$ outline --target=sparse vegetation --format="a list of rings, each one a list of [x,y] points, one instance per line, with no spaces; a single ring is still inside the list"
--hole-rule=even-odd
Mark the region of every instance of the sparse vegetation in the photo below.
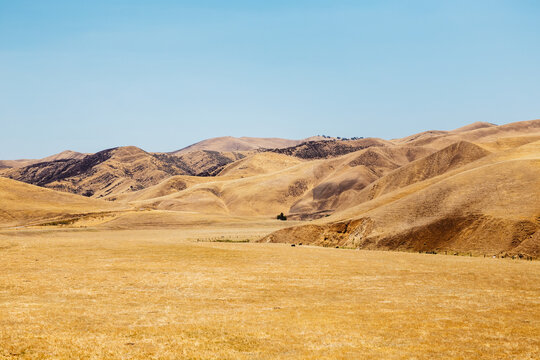
[[[80,219],[78,218],[71,218],[73,219],[68,219],[53,221],[40,224],[40,226],[55,226],[70,225],[74,223]]]
[[[277,220],[286,221],[287,219],[287,217],[285,216],[283,212],[282,212],[278,215],[277,216]]]
[[[82,194],[83,196],[90,197],[94,195],[94,191],[89,189],[90,190],[85,190]]]
[[[230,243],[248,243],[251,241],[248,239],[214,239],[216,240],[211,240],[211,242]]]

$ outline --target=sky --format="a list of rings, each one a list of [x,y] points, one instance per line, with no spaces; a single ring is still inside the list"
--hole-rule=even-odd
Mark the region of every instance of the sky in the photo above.
[[[419,1],[275,0],[269,1],[213,0],[95,0],[91,1],[55,0],[0,0],[0,159],[39,158],[68,149],[87,153],[118,146],[135,145],[149,151],[174,151],[195,142],[216,136],[245,136],[299,139],[315,135],[396,138],[431,129],[450,130],[479,120],[499,124],[540,118],[540,2],[536,0],[490,1]]]

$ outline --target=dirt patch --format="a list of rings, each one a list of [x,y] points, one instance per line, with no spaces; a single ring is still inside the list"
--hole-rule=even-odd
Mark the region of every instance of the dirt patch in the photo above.
[[[289,186],[287,193],[287,196],[292,197],[296,197],[300,196],[305,193],[308,189],[308,185],[306,180],[298,180]]]

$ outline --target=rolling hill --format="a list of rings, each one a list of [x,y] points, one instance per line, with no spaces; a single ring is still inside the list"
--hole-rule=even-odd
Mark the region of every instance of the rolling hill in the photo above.
[[[60,192],[0,177],[0,227],[28,225],[41,223],[55,219],[61,219],[75,215],[94,213],[99,213],[117,211],[126,208],[121,204],[108,202],[102,200],[90,199],[82,196]]]
[[[349,139],[311,139],[307,141],[249,138],[215,138],[172,153],[150,153],[135,147],[112,148],[90,155],[68,153],[24,166],[3,169],[0,174],[13,179],[56,190],[109,200],[105,202],[73,195],[65,200],[74,210],[67,207],[63,214],[112,207],[133,209],[134,213],[117,222],[134,226],[137,221],[148,225],[161,223],[159,218],[176,219],[170,223],[182,224],[185,216],[210,219],[273,218],[281,212],[301,224],[267,235],[261,242],[299,242],[327,246],[341,246],[371,249],[489,254],[516,254],[540,257],[540,119],[497,126],[489,123],[475,123],[450,131],[427,131],[400,139],[387,140],[371,138]],[[62,214],[57,205],[50,207],[44,199],[49,195],[58,204],[64,194],[53,191],[36,194],[38,187],[30,187],[29,194],[35,193],[36,199],[20,197],[21,201],[36,209],[26,212],[29,221]],[[24,223],[24,215],[9,215],[15,201],[1,207],[5,223]],[[3,197],[8,199],[10,192],[23,192],[24,184],[3,179]]]
[[[346,246],[371,249],[442,252],[466,252],[491,255],[505,253],[536,257],[540,256],[540,142],[536,141],[496,154],[486,154],[469,144],[464,143],[442,150],[446,153],[464,152],[468,154],[476,151],[476,155],[454,168],[445,165],[452,162],[442,161],[446,155],[439,152],[405,166],[382,177],[358,195],[356,205],[335,213],[331,217],[319,220],[311,224],[282,230],[265,237],[262,241],[273,242],[299,242],[330,246]],[[417,167],[433,170],[420,172]],[[421,173],[435,176],[417,175]]]
[[[43,162],[47,162],[59,160],[74,159],[80,159],[84,158],[87,154],[85,154],[69,150],[62,151],[63,152],[56,154],[40,159],[31,159],[9,160],[0,160],[0,169],[9,168],[18,168],[28,166],[34,164]]]
[[[205,150],[223,152],[231,152],[248,151],[260,149],[273,149],[291,147],[307,141],[318,140],[324,140],[324,137],[316,136],[301,140],[293,140],[277,138],[238,137],[226,136],[224,137],[218,137],[204,140],[172,152],[169,154],[176,155],[184,154],[189,152]]]
[[[326,198],[350,188],[360,189],[388,172],[425,155],[430,152],[420,147],[393,146],[370,148],[336,157],[306,161],[289,156],[268,152],[255,154],[228,165],[218,177],[199,180],[201,178],[176,178],[175,182],[180,181],[184,184],[181,191],[171,191],[172,179],[150,188],[133,193],[129,198],[133,205],[164,210],[192,211],[241,215],[272,216],[281,212],[289,212],[292,207],[298,207],[298,202],[315,192],[317,196]],[[299,214],[296,218],[304,218],[322,216],[313,206],[303,214]],[[149,193],[162,195],[158,197],[150,197]],[[333,207],[323,209],[332,211]]]
[[[64,158],[44,162],[40,162],[23,167],[3,170],[2,175],[9,178],[44,187],[91,197],[101,198],[106,197],[110,198],[123,193],[140,190],[156,184],[172,176],[179,175],[208,176],[219,171],[226,165],[245,156],[237,153],[221,153],[209,151],[202,151],[192,152],[178,156],[157,153],[153,154],[132,146],[104,150],[84,157]]]

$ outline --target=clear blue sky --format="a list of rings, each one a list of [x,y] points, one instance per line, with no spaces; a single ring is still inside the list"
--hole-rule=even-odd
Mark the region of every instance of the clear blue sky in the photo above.
[[[0,0],[0,159],[38,158],[67,149],[90,152],[121,145],[135,145],[149,151],[172,151],[205,138],[228,135],[243,136],[301,138],[313,135],[399,137],[427,129],[451,129],[476,121],[503,123],[540,118],[540,1],[374,1],[307,0],[239,1],[96,0],[90,1]]]

